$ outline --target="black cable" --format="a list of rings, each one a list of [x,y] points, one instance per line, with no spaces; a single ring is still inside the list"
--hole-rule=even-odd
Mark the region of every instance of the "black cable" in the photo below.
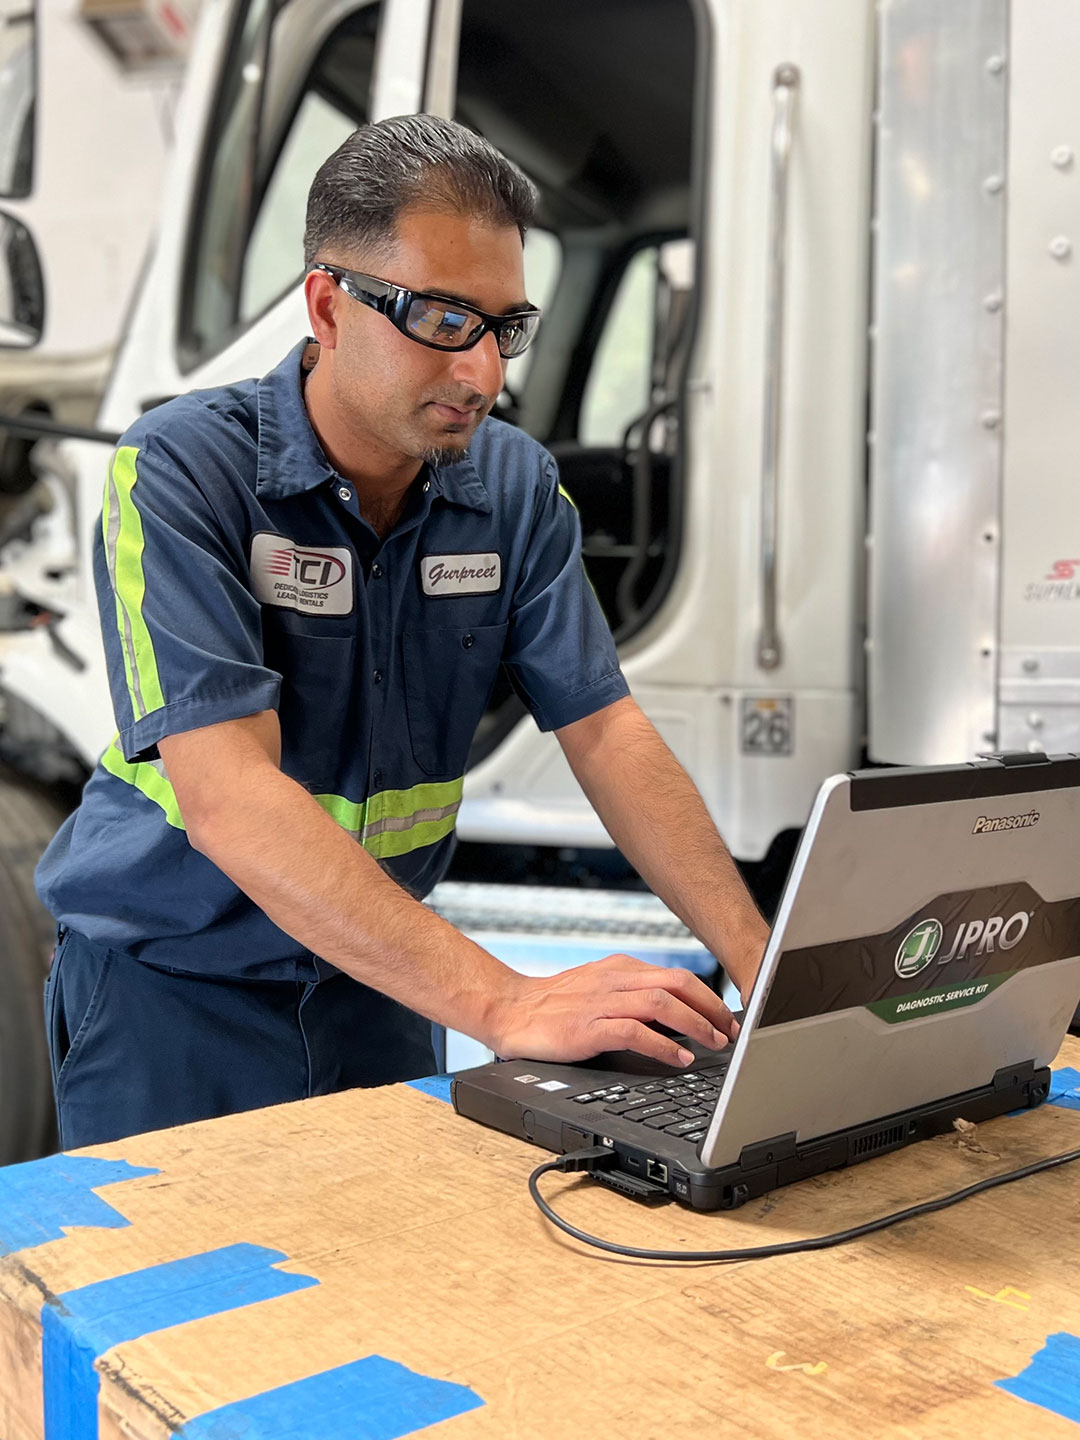
[[[583,1231],[557,1215],[540,1195],[537,1182],[542,1175],[551,1171],[590,1171],[609,1168],[615,1157],[611,1151],[594,1147],[588,1150],[572,1152],[540,1166],[529,1177],[529,1191],[541,1212],[557,1228],[581,1242],[627,1258],[690,1262],[734,1262],[830,1248],[881,1230],[900,1222],[942,1210],[976,1194],[1080,1159],[1080,1149],[1058,1154],[1016,1170],[988,1178],[944,1197],[924,1202],[857,1226],[828,1235],[770,1245],[718,1251],[664,1251],[619,1245]]]

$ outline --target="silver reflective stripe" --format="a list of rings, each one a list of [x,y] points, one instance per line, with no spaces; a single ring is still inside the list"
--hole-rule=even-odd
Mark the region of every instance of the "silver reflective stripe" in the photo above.
[[[408,816],[402,817],[388,817],[365,825],[362,832],[353,831],[349,832],[365,841],[384,832],[404,832],[419,824],[441,820],[457,813],[461,804],[459,800],[449,805],[435,808],[419,810]]]

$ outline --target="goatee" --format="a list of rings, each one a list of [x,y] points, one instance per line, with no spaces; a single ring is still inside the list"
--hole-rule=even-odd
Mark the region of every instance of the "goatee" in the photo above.
[[[455,464],[464,459],[468,453],[467,447],[444,446],[431,446],[424,451],[421,457],[422,461],[433,468],[438,468]]]

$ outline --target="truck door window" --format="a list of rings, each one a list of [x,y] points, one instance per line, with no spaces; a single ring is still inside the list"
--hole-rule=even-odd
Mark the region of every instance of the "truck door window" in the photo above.
[[[357,128],[352,118],[315,91],[309,91],[303,98],[294,123],[287,136],[265,192],[245,256],[240,305],[240,320],[247,321],[257,317],[295,281],[302,271],[303,237],[307,193],[319,165]]]
[[[527,232],[524,247],[524,263],[525,293],[531,302],[542,310],[546,309],[557,287],[562,263],[562,248],[557,236],[539,226],[535,226]],[[498,413],[504,418],[519,421],[519,395],[527,384],[529,371],[536,352],[535,342],[524,355],[510,362],[507,374],[506,387],[499,403]]]
[[[29,0],[0,0],[0,198],[26,198],[31,191],[34,142],[35,61],[35,11]]]
[[[320,164],[370,113],[369,105],[381,0],[352,7],[318,0],[291,0],[272,6],[268,0],[252,0],[238,21],[208,139],[198,226],[190,254],[180,338],[180,361],[186,370],[223,348],[290,288],[303,274],[302,238],[307,190]],[[315,51],[313,65],[301,59]],[[321,44],[316,44],[319,29],[326,31]]]
[[[620,446],[630,424],[645,412],[650,399],[657,270],[657,248],[648,247],[635,253],[622,273],[615,299],[605,319],[584,390],[579,431],[582,446]]]

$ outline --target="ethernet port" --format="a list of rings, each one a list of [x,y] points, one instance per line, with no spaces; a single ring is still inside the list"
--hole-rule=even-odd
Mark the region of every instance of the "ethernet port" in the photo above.
[[[650,1158],[646,1163],[646,1174],[647,1178],[661,1184],[666,1184],[668,1177],[668,1166],[664,1163]]]

